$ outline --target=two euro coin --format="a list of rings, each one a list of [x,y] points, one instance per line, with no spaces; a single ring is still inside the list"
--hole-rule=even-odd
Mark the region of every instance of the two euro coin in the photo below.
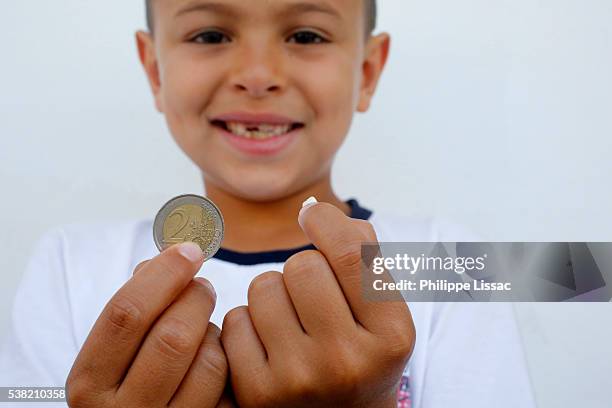
[[[162,206],[155,218],[153,228],[154,241],[160,252],[172,245],[179,243],[191,241],[199,245],[203,252],[206,260],[210,259],[220,248],[224,232],[224,223],[222,215],[218,207],[209,199],[198,195],[188,194],[173,198]]]

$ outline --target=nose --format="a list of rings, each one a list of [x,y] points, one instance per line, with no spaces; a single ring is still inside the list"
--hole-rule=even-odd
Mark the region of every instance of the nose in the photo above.
[[[235,64],[235,69],[231,80],[232,86],[236,91],[245,93],[254,98],[263,98],[269,95],[278,93],[284,89],[285,85],[285,80],[282,71],[282,67],[281,58],[278,51],[273,50],[271,46],[253,45],[251,44],[241,48]]]

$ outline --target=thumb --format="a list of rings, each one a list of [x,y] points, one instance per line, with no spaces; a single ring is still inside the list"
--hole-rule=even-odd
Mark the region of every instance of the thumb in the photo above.
[[[360,219],[354,219],[350,217],[346,216],[351,224],[358,230],[361,232],[365,239],[371,242],[378,242],[377,236],[375,231],[372,225],[369,221]],[[309,209],[314,207],[320,203],[318,201],[313,195],[303,202],[303,203],[298,215],[298,222],[303,230],[306,231],[304,225],[304,221],[305,215]]]

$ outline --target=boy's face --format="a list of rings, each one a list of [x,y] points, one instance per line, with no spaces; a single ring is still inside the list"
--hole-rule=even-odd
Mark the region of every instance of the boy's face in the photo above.
[[[154,0],[153,5],[154,36],[139,31],[137,38],[141,59],[150,81],[158,110],[164,113],[171,133],[185,153],[197,164],[208,179],[223,189],[241,198],[259,201],[278,199],[301,190],[325,176],[330,169],[334,156],[348,133],[354,111],[366,111],[388,53],[389,38],[385,33],[365,40],[365,8],[362,0]],[[245,127],[256,131],[245,136]]]

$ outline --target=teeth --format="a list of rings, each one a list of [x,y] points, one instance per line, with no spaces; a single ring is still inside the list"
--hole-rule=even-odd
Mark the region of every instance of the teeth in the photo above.
[[[291,128],[291,124],[281,125],[266,124],[252,125],[247,125],[243,123],[235,122],[227,122],[226,124],[228,129],[235,135],[248,138],[263,139],[281,135],[287,133]]]

